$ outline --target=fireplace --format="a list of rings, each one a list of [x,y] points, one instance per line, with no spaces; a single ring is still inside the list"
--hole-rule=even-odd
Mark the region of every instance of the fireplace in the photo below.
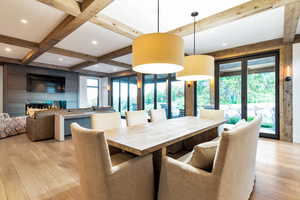
[[[25,113],[27,114],[28,109],[53,109],[51,108],[60,109],[66,109],[66,106],[67,102],[65,101],[46,101],[48,102],[34,103],[29,103],[25,105]]]

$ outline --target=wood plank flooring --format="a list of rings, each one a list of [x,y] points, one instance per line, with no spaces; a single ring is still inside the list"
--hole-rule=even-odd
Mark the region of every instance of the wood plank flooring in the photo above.
[[[71,138],[63,142],[56,142],[52,140],[34,143],[29,141],[25,135],[21,135],[0,140],[0,200],[81,200],[80,194],[79,179],[74,153],[74,149]],[[257,162],[257,179],[254,191],[250,199],[253,200],[300,200],[300,145],[297,145],[273,140],[261,139],[259,142]]]

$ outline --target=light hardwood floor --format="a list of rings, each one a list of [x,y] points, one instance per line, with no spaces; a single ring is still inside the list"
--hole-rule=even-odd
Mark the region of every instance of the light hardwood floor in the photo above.
[[[74,149],[71,138],[64,142],[46,141],[33,143],[29,141],[25,135],[21,135],[0,140],[0,200],[80,200],[80,192],[78,172],[76,168],[76,160],[74,156]],[[257,162],[257,179],[254,191],[251,200],[300,200],[300,145],[295,145],[288,143],[272,140],[260,139],[259,144]]]

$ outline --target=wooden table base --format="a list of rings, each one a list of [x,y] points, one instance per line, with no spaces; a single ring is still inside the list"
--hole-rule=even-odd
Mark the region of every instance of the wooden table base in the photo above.
[[[154,185],[155,199],[158,199],[159,184],[160,180],[160,174],[161,170],[162,158],[167,155],[167,151],[166,148],[163,148],[157,151],[153,152],[153,161],[154,179]]]

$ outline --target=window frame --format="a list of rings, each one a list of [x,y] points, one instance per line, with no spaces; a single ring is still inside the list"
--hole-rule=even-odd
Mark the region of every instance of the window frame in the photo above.
[[[100,82],[98,78],[88,77],[86,80],[86,90],[89,88],[97,88],[97,106],[96,104],[97,108],[100,104],[99,97],[100,99],[100,90],[99,92],[100,88]],[[97,80],[97,86],[91,86],[87,84],[87,83],[89,79],[92,80]]]
[[[180,80],[176,80],[176,74],[175,76],[172,74],[168,74],[166,79],[167,85],[167,95],[168,103],[167,101],[168,107],[167,118],[170,119],[172,118],[172,107],[171,102],[172,104],[171,93],[172,88],[171,84],[171,81],[178,81]],[[145,109],[145,76],[148,75],[152,75],[154,76],[153,80],[154,86],[154,109],[157,109],[157,75],[155,74],[143,74],[142,79],[142,109]],[[184,80],[184,117],[186,114],[186,84]]]
[[[111,103],[113,107],[113,84],[114,80],[118,80],[117,81],[119,85],[119,91],[118,104],[118,108],[117,112],[120,112],[121,114],[121,81],[119,80],[123,79],[127,79],[127,107],[126,111],[129,111],[130,109],[130,78],[135,77],[135,78],[137,82],[137,75],[132,75],[128,76],[124,76],[116,77],[111,78]],[[123,118],[126,117],[121,115],[122,119]],[[138,87],[137,89],[137,94],[138,92]],[[138,100],[137,98],[136,103]],[[137,97],[138,99],[138,94]]]
[[[219,97],[219,65],[222,64],[239,61],[241,62],[241,75],[242,79],[241,90],[241,101],[242,117],[243,119],[247,118],[247,110],[248,112],[247,102],[248,80],[247,81],[248,75],[248,60],[250,60],[274,56],[275,58],[275,95],[275,124],[276,128],[275,130],[275,134],[260,133],[260,137],[275,139],[280,139],[280,93],[279,81],[280,77],[280,65],[279,61],[280,57],[280,53],[278,49],[274,51],[272,51],[255,54],[246,55],[244,56],[226,59],[216,60],[215,63],[215,102],[214,100],[215,105],[215,109],[219,109],[220,104],[219,103],[220,98]],[[195,95],[196,97],[196,92]]]

